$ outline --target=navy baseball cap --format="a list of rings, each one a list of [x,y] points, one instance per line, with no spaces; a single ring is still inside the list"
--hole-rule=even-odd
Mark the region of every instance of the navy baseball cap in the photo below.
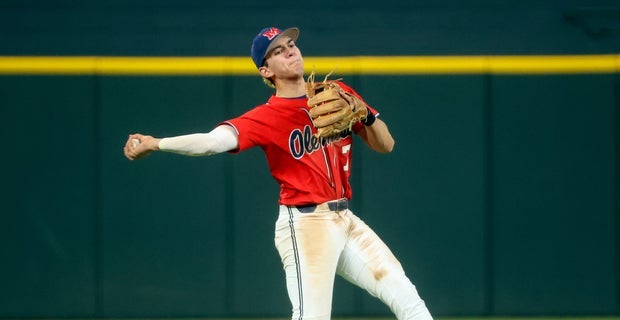
[[[296,41],[299,35],[299,29],[295,27],[287,29],[283,31],[281,29],[274,27],[268,27],[263,29],[254,37],[253,42],[251,48],[251,57],[255,64],[257,68],[263,67],[264,60],[266,56],[273,48],[273,44],[275,40],[282,36],[287,36]]]

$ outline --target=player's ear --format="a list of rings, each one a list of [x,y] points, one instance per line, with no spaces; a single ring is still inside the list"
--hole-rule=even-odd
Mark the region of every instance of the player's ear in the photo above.
[[[265,78],[269,78],[273,76],[274,74],[267,66],[263,66],[259,68],[259,72],[262,77]]]

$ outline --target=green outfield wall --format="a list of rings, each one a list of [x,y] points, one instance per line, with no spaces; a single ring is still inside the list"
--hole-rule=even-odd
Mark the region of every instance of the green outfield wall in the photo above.
[[[298,26],[302,29],[298,44],[306,58],[306,69],[343,78],[380,111],[397,142],[392,154],[372,153],[357,139],[354,156],[352,208],[389,244],[435,316],[620,316],[620,6],[617,0],[515,1],[323,1],[300,4],[245,0],[220,3],[192,0],[81,1],[75,0],[0,0],[0,133],[2,138],[0,212],[0,318],[100,318],[289,317],[290,311],[282,267],[273,242],[278,192],[260,149],[252,149],[238,155],[224,154],[201,158],[159,153],[131,163],[121,153],[128,134],[138,132],[162,137],[204,131],[265,101],[273,91],[263,85],[247,56],[252,36],[265,25]],[[337,278],[333,306],[335,317],[390,316],[389,309],[364,292]]]
[[[128,133],[139,132],[162,136],[208,131],[221,120],[237,115],[271,94],[256,76],[96,76],[7,75],[0,77],[3,116],[3,192],[0,281],[0,317],[51,317],[286,316],[290,310],[280,263],[273,244],[273,226],[276,218],[278,186],[270,177],[262,153],[257,149],[240,154],[195,158],[171,154],[154,154],[149,158],[131,163],[122,156],[122,148]],[[618,82],[617,73],[560,75],[343,75],[383,116],[398,143],[390,155],[373,154],[358,143],[352,181],[354,189],[353,209],[389,243],[435,315],[610,315],[618,313]],[[336,315],[387,315],[389,310],[362,291],[338,279],[333,310]]]

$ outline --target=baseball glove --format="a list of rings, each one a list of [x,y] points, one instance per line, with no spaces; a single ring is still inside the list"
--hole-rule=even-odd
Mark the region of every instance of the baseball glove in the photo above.
[[[346,92],[338,85],[337,80],[327,80],[329,73],[322,82],[314,82],[314,72],[312,72],[308,78],[306,85],[306,93],[308,100],[307,104],[310,109],[309,113],[317,130],[316,136],[323,138],[339,134],[344,131],[351,129],[354,124],[367,118],[368,110],[365,103],[355,96]]]

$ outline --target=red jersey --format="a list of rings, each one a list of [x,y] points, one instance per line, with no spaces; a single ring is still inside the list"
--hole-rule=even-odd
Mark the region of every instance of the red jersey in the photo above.
[[[346,131],[335,138],[322,139],[314,136],[316,130],[310,116],[306,97],[294,98],[283,98],[273,95],[266,103],[255,108],[236,118],[223,122],[234,127],[238,134],[239,146],[233,153],[239,152],[258,145],[265,153],[271,174],[280,186],[279,204],[290,205],[316,204],[343,198],[351,199],[352,193],[349,178],[351,170],[351,155],[353,140],[351,131]],[[338,82],[343,89],[361,98],[358,94],[345,84]],[[358,123],[352,127],[356,133],[363,128],[363,124]],[[377,113],[374,109],[369,108],[369,112]]]

